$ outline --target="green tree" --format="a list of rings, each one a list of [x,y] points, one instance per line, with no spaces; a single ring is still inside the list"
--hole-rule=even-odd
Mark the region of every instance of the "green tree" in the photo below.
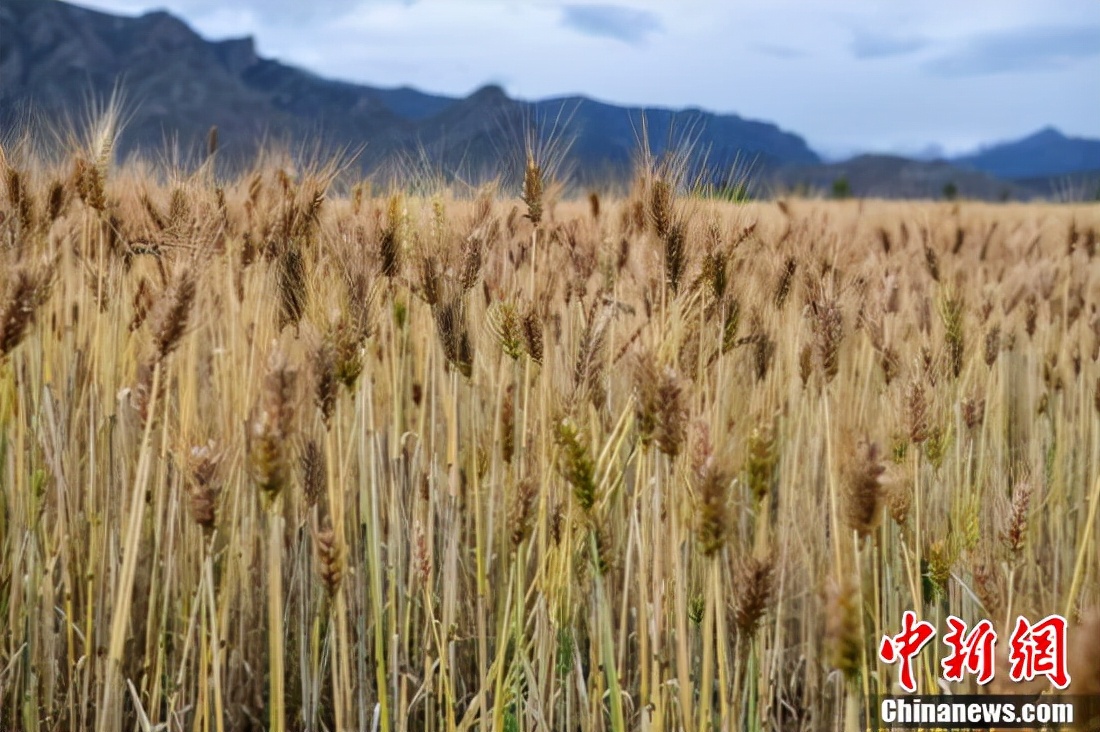
[[[832,197],[835,199],[844,199],[852,197],[852,192],[850,184],[846,176],[841,176],[833,181],[832,188]]]

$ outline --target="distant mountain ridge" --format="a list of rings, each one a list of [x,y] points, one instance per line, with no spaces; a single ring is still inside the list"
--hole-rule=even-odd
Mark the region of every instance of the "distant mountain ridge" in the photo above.
[[[961,195],[986,198],[1021,197],[1058,193],[1070,175],[1075,185],[1087,190],[1100,175],[1100,141],[1069,138],[1050,128],[1023,139],[945,161],[866,156],[826,165],[801,137],[769,123],[695,109],[678,110],[618,106],[576,96],[529,102],[510,98],[499,86],[486,86],[463,98],[425,93],[409,87],[382,88],[327,79],[258,54],[252,37],[206,41],[180,19],[161,10],[134,17],[115,16],[57,0],[0,0],[0,134],[26,120],[27,109],[47,120],[79,119],[88,97],[105,98],[121,82],[130,112],[119,152],[162,153],[166,143],[177,142],[183,151],[200,149],[210,126],[218,126],[222,163],[246,165],[265,139],[285,140],[294,149],[318,151],[355,150],[364,170],[383,170],[387,164],[415,172],[449,173],[466,177],[499,173],[501,158],[517,157],[532,119],[571,142],[565,164],[575,182],[586,185],[627,180],[644,128],[653,154],[691,141],[695,167],[711,170],[716,178],[749,174],[757,193],[794,188],[828,189],[830,181],[845,176],[854,195],[935,197],[951,182]]]
[[[741,161],[768,166],[817,163],[819,158],[802,139],[771,124],[695,110],[678,111],[618,107],[578,97],[529,103],[509,98],[500,87],[486,86],[463,99],[427,94],[407,87],[386,89],[331,80],[258,55],[251,37],[208,42],[171,14],[159,10],[136,17],[119,17],[55,0],[0,0],[0,21],[5,41],[0,47],[0,100],[11,124],[19,109],[32,108],[48,118],[76,114],[88,93],[104,98],[120,79],[134,111],[120,144],[123,151],[159,149],[171,137],[194,146],[214,124],[225,147],[247,158],[263,136],[303,142],[320,135],[332,148],[363,148],[362,163],[370,168],[396,156],[430,156],[432,164],[442,168],[489,166],[500,158],[502,145],[521,145],[525,124],[531,120],[570,119],[567,135],[574,138],[572,165],[581,172],[620,171],[628,167],[644,112],[653,151],[658,153],[680,133],[690,134],[698,151],[706,151],[709,161],[719,167]],[[514,132],[516,140],[501,139],[501,132]]]
[[[1100,140],[1068,137],[1052,127],[1047,127],[1020,140],[993,145],[975,153],[954,158],[953,162],[962,166],[972,168],[1007,180],[1018,180],[1048,176],[1068,175],[1090,171],[1100,170]]]

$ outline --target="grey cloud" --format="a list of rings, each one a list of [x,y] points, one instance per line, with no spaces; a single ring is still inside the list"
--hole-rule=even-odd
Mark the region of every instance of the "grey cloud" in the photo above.
[[[659,16],[651,12],[622,6],[603,4],[575,4],[562,7],[561,25],[587,35],[610,38],[634,45],[644,42],[649,34],[663,30],[663,25]]]
[[[924,48],[927,44],[927,40],[917,37],[895,36],[857,31],[850,47],[854,57],[861,59],[869,59],[889,57],[909,54]]]
[[[1045,71],[1063,69],[1079,59],[1100,55],[1100,26],[1048,26],[1015,29],[1007,32],[985,35],[972,39],[963,47],[932,60],[925,65],[926,70],[938,76],[950,77],[983,75],[1014,72]]]

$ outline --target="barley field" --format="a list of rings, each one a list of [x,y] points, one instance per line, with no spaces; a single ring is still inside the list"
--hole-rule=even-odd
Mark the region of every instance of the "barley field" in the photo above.
[[[407,730],[416,731],[855,730],[868,715],[870,695],[897,691],[898,668],[878,660],[879,639],[898,632],[905,609],[943,629],[947,616],[991,620],[1006,641],[1015,618],[1063,614],[1069,621],[1071,693],[1100,693],[1100,207],[1090,205],[780,200],[732,203],[692,192],[675,163],[648,160],[625,194],[565,194],[538,156],[530,155],[520,183],[480,187],[364,184],[336,164],[296,167],[271,155],[234,179],[150,162],[113,163],[109,129],[53,158],[18,140],[0,151],[0,730]],[[917,658],[918,689],[940,689],[939,640]],[[981,691],[1011,691],[1003,639],[997,678]]]

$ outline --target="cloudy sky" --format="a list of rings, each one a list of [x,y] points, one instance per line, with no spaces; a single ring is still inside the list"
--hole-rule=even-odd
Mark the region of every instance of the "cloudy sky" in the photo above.
[[[615,103],[702,108],[770,121],[804,136],[816,150],[830,156],[868,150],[916,153],[933,146],[956,153],[992,141],[1017,138],[1050,124],[1071,135],[1100,137],[1100,0],[757,0],[700,0],[594,3],[530,0],[77,0],[81,5],[130,15],[161,7],[183,17],[206,37],[217,39],[252,34],[260,53],[331,77],[383,86],[411,85],[426,91],[462,95],[488,82],[501,84],[512,96],[533,99],[579,93]]]

